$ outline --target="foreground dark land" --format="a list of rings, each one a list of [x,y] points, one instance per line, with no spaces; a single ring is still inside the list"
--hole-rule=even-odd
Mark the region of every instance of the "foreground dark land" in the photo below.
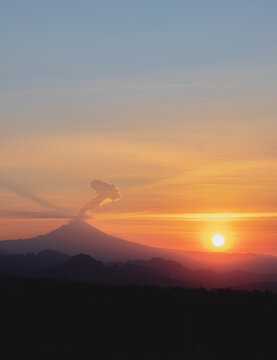
[[[276,339],[275,330],[277,318],[277,296],[271,293],[251,292],[227,289],[212,290],[175,288],[145,287],[132,285],[124,286],[95,285],[45,279],[20,278],[1,275],[0,282],[1,310],[1,354],[12,356],[26,356],[47,359],[53,356],[98,359],[126,359],[130,360],[147,359],[276,359]]]

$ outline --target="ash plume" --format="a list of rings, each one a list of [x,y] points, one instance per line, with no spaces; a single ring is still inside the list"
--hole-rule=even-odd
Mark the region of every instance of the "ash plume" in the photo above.
[[[101,206],[110,202],[119,200],[121,196],[120,191],[115,185],[99,179],[95,179],[91,181],[90,185],[92,189],[94,192],[95,196],[81,208],[79,214],[78,218],[81,219],[88,217],[88,212],[93,211],[97,208]]]

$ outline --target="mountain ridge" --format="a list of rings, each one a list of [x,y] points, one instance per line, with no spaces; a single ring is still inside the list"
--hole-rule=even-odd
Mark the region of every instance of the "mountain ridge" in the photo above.
[[[15,255],[0,255],[0,272],[12,275],[23,276],[27,276],[37,278],[48,278],[91,283],[98,284],[121,285],[126,285],[130,284],[169,287],[187,287],[191,288],[204,287],[209,289],[214,288],[225,288],[230,287],[234,288],[268,290],[276,291],[277,287],[277,273],[273,274],[264,274],[252,273],[239,270],[228,272],[217,272],[211,269],[201,269],[193,270],[175,261],[159,258],[153,258],[149,260],[132,260],[109,263],[104,263],[86,254],[79,254],[74,256],[70,256],[51,250],[45,250],[37,254]]]
[[[141,260],[148,260],[152,258],[161,258],[176,261],[192,269],[210,268],[217,271],[227,271],[240,270],[261,273],[277,273],[277,258],[271,255],[255,254],[237,254],[217,252],[193,252],[189,251],[160,248],[144,245],[124,240],[114,236],[109,235],[94,227],[80,220],[74,220],[46,234],[31,238],[12,240],[6,240],[0,241],[0,253],[20,254],[33,253],[37,253],[46,249],[55,250],[72,256],[78,254],[82,253],[90,255],[104,262],[112,261]]]

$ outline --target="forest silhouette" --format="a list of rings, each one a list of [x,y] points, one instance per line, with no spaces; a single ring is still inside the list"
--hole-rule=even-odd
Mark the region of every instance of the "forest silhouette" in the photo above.
[[[2,274],[0,284],[2,309],[1,324],[3,331],[1,338],[1,353],[11,357],[24,355],[30,358],[49,359],[55,357],[91,358],[101,360],[112,359],[116,360],[169,359],[183,360],[188,359],[271,359],[276,347],[274,328],[277,318],[277,296],[269,292],[250,292],[241,290],[215,289],[208,291],[203,288],[195,289],[187,289],[179,287],[165,288],[153,286],[139,286],[131,284],[127,286],[95,285],[86,283],[47,279],[21,278]]]

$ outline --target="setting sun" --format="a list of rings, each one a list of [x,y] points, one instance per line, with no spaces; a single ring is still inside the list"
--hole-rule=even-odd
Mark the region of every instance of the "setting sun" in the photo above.
[[[218,233],[213,235],[211,240],[213,245],[217,247],[220,247],[224,245],[225,241],[225,239],[223,235]]]

